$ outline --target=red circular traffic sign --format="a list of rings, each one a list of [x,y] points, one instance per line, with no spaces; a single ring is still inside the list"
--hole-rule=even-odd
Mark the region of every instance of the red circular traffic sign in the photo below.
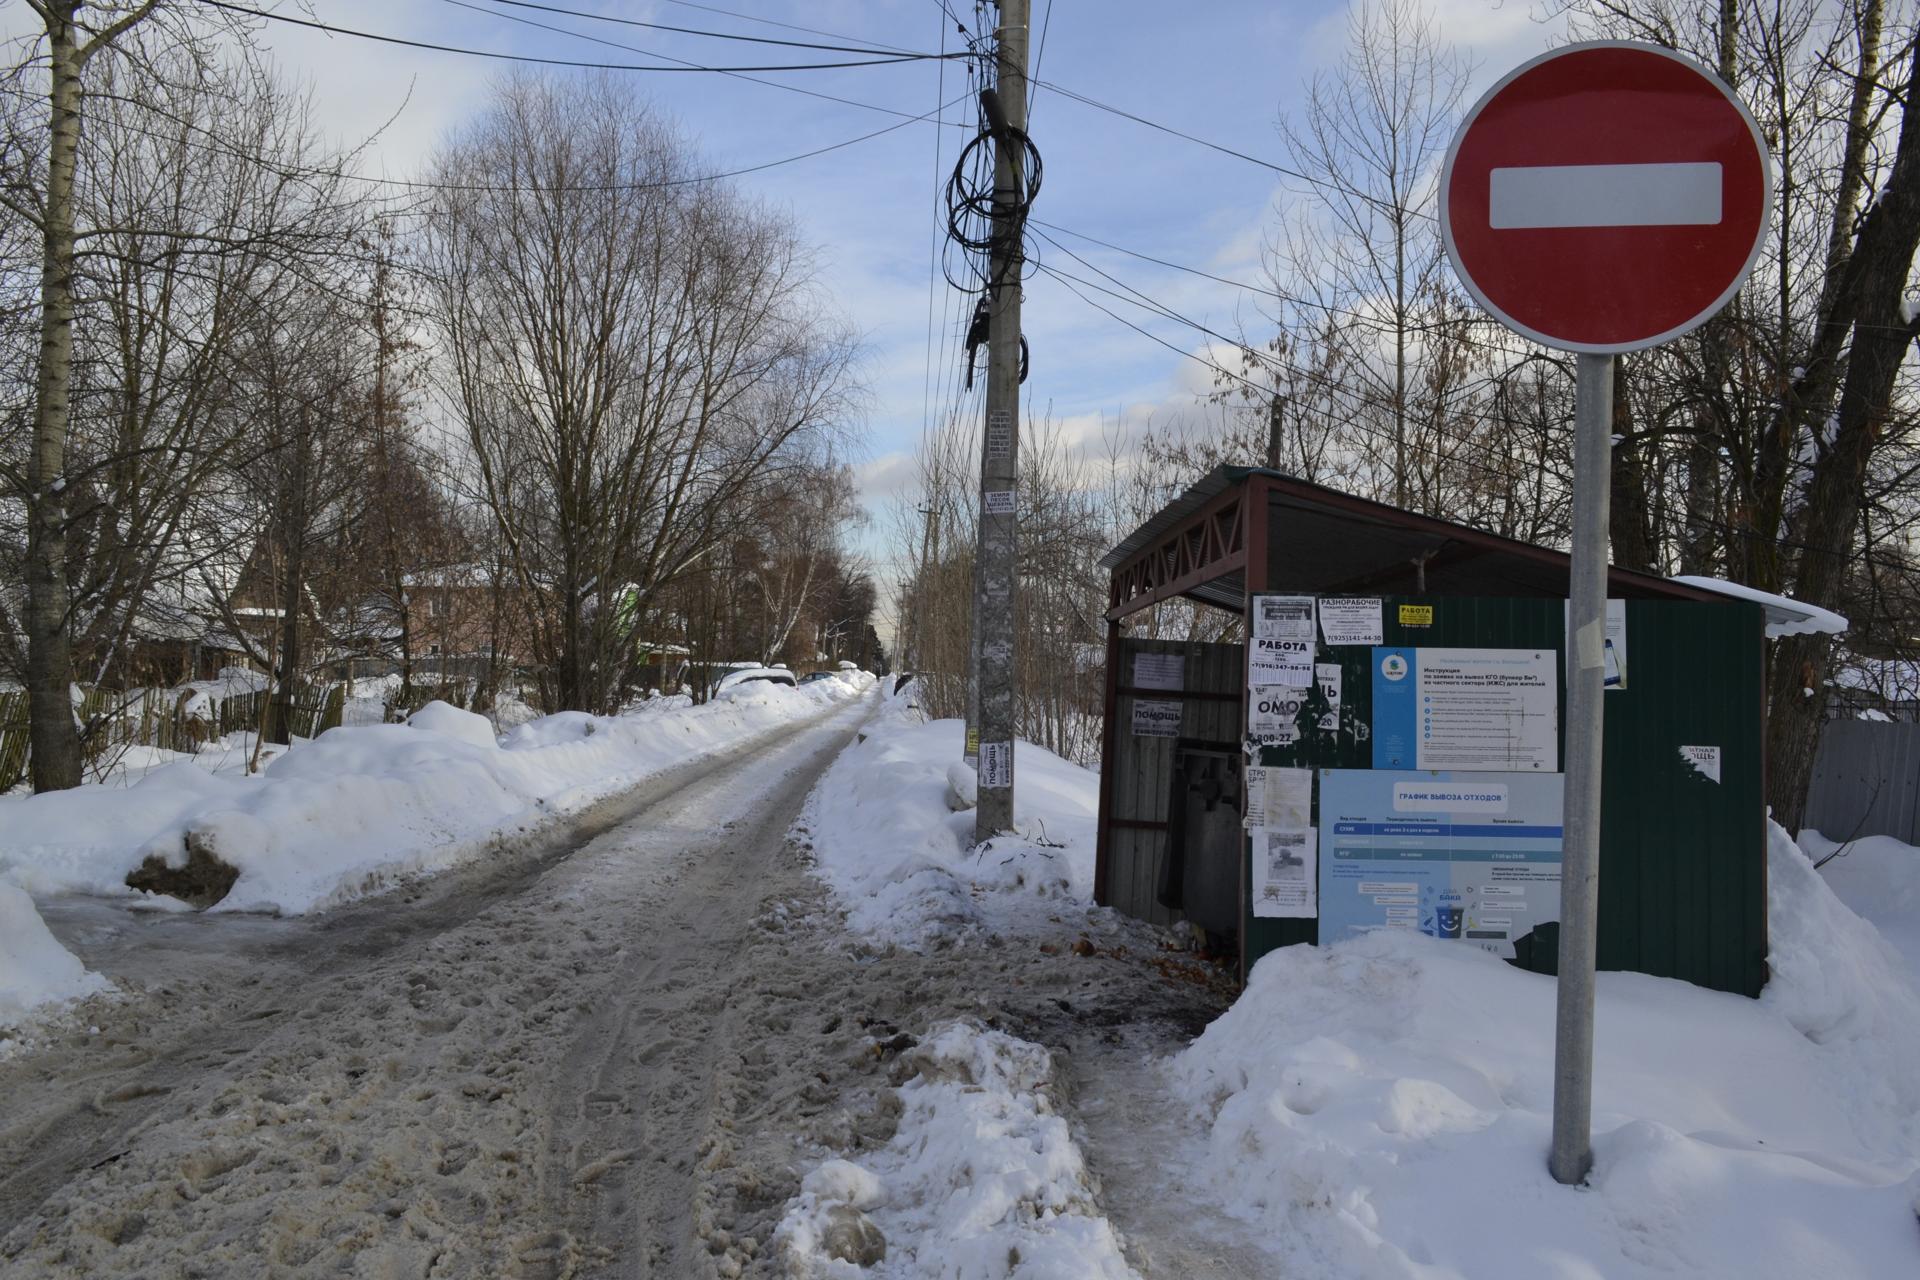
[[[1771,169],[1759,128],[1738,98],[1703,66],[1668,50],[1638,43],[1597,42],[1569,46],[1530,60],[1501,79],[1473,106],[1449,149],[1441,178],[1441,223],[1447,256],[1473,296],[1509,328],[1553,348],[1599,353],[1632,350],[1666,341],[1699,325],[1722,307],[1742,284],[1757,259],[1771,204]]]

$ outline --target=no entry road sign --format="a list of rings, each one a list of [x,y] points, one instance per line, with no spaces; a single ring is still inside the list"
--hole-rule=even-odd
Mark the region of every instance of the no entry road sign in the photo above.
[[[1470,111],[1446,158],[1441,187],[1441,228],[1449,258],[1474,297],[1507,326],[1549,347],[1605,354],[1651,346],[1696,327],[1725,304],[1744,281],[1758,255],[1770,208],[1771,172],[1760,131],[1743,105],[1716,77],[1689,59],[1651,45],[1601,42],[1569,46],[1526,62],[1498,82]]]

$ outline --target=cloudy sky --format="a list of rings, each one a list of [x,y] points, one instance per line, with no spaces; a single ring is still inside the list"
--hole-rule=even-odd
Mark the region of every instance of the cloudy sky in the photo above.
[[[910,478],[909,457],[924,428],[951,403],[962,305],[935,270],[937,195],[974,113],[963,100],[932,120],[737,179],[743,189],[788,209],[816,245],[835,303],[863,336],[869,398],[859,475],[875,521],[861,543],[887,577],[886,503]],[[1347,6],[1334,0],[1226,0],[1149,4],[1134,0],[1032,0],[1037,78],[1250,156],[1284,160],[1275,121],[1296,108],[1313,73],[1336,67],[1345,49]],[[1032,217],[1083,235],[1236,280],[1259,280],[1261,238],[1291,195],[1272,171],[1085,105],[1041,86],[1029,130],[1044,156],[1045,183]],[[761,164],[866,135],[966,96],[962,63],[918,62],[827,71],[768,73],[754,80],[713,74],[632,72],[632,83],[680,121],[716,172]],[[440,136],[475,110],[504,63],[266,22],[258,38],[311,87],[326,125],[345,141],[382,130],[369,164],[392,177],[413,176]],[[308,0],[281,13],[419,42],[551,58],[654,64],[671,57],[713,66],[837,60],[845,56],[637,28],[484,0]],[[1084,439],[1098,439],[1101,424],[1190,409],[1207,371],[1093,309],[1056,282],[1039,276],[1028,285],[1023,325],[1032,350],[1031,402]],[[953,16],[979,30],[970,0],[794,0],[550,0],[556,8],[736,34],[820,41],[780,22],[919,52],[960,47]],[[1476,61],[1478,86],[1547,46],[1557,29],[1537,22],[1540,0],[1432,0],[1443,35]],[[1138,290],[1218,330],[1259,323],[1246,293],[1048,231],[1063,244]],[[1185,326],[1100,299],[1181,350],[1198,350],[1206,340]],[[21,0],[0,0],[7,26],[18,30],[26,16]],[[1043,242],[1046,260],[1084,276],[1082,267]],[[795,87],[850,100],[844,104],[791,91]]]

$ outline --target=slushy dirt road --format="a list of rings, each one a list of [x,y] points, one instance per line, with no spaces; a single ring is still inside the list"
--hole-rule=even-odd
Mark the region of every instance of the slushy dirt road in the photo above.
[[[306,921],[128,916],[118,907],[79,901],[48,911],[64,941],[135,994],[52,1047],[0,1064],[0,1271],[8,1277],[660,1277],[782,1275],[772,1233],[804,1173],[823,1158],[885,1143],[895,1127],[894,1067],[900,1051],[940,1018],[968,1016],[1053,1047],[1088,1100],[1091,1153],[1112,1160],[1115,1226],[1141,1233],[1130,1250],[1145,1276],[1236,1275],[1232,1259],[1206,1240],[1182,1240],[1180,1197],[1126,1162],[1124,1136],[1150,1087],[1137,1063],[1196,1028],[1195,986],[1153,974],[1151,931],[1106,913],[1035,902],[1032,935],[983,939],[926,956],[851,941],[790,830],[812,785],[872,707],[865,702],[644,786],[576,824],[571,835]],[[1095,953],[1075,955],[1068,942],[1088,936]]]

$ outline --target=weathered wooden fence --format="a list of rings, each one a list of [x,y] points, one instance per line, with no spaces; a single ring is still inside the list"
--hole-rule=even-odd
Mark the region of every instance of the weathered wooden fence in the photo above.
[[[83,753],[88,761],[111,760],[116,752],[130,746],[146,746],[191,754],[211,740],[259,728],[268,694],[264,691],[205,697],[196,707],[196,692],[153,689],[125,691],[85,688],[75,708]],[[0,794],[19,784],[26,777],[29,756],[28,697],[24,691],[0,692]],[[289,730],[292,735],[309,739],[343,722],[346,686],[296,684]]]
[[[1834,720],[1822,727],[1803,824],[1836,841],[1872,835],[1889,835],[1909,844],[1920,844],[1920,723]]]
[[[0,692],[0,793],[4,793],[19,783],[25,777],[28,749],[28,695],[23,691]]]

